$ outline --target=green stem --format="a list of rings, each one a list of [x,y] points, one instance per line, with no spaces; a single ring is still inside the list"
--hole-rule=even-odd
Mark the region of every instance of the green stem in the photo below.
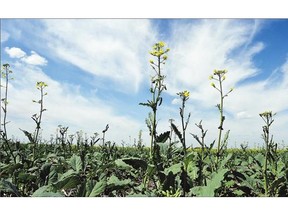
[[[223,113],[223,92],[221,76],[219,75],[218,74],[219,80],[219,84],[220,90],[219,88],[220,96],[220,103],[219,107],[220,115],[220,125],[218,129],[219,129],[218,140],[217,150],[216,161],[216,167],[218,167],[218,163],[220,155],[219,156],[220,152],[221,141],[223,126],[223,120],[224,122]]]
[[[156,139],[156,130],[157,124],[156,126],[157,109],[158,103],[161,93],[162,82],[161,79],[161,60],[159,55],[158,59],[158,63],[157,68],[158,68],[157,75],[157,80],[156,80],[154,89],[152,95],[152,101],[154,105],[153,110],[153,114],[151,134],[150,153],[150,159],[152,159],[154,154],[154,150]],[[157,89],[157,94],[156,92]]]
[[[36,127],[36,132],[34,140],[35,140],[35,149],[38,142],[39,130],[40,132],[42,118],[43,108],[43,90],[42,86],[40,90],[41,90],[40,108],[40,112],[39,119],[36,123],[37,124]]]
[[[265,196],[269,196],[269,190],[268,192],[269,184],[267,168],[268,162],[269,145],[269,120],[267,117],[267,129],[265,137],[265,144],[266,148],[265,155],[264,172],[264,184],[265,192]]]
[[[180,113],[182,126],[182,130],[183,136],[181,141],[183,146],[184,154],[185,156],[186,154],[186,139],[185,132],[186,130],[184,122],[184,111],[185,105],[185,101],[183,98],[182,103],[182,109]]]
[[[5,71],[5,93],[4,110],[3,125],[4,135],[3,137],[5,145],[6,145],[15,163],[16,163],[16,155],[15,157],[8,141],[7,128],[6,129],[7,121],[7,110],[8,98],[8,94],[9,76],[9,65],[7,64],[4,65]]]

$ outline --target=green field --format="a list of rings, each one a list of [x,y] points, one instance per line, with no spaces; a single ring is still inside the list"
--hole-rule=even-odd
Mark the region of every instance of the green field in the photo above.
[[[267,170],[267,180],[264,174],[265,154],[264,150],[227,149],[219,160],[220,162],[217,168],[215,167],[216,151],[207,149],[188,149],[185,157],[181,148],[169,148],[169,144],[160,144],[153,162],[149,161],[149,148],[143,146],[127,147],[117,146],[109,142],[95,146],[82,142],[77,145],[70,145],[66,142],[61,144],[48,145],[40,144],[35,149],[33,144],[10,143],[15,159],[15,163],[11,156],[1,150],[0,177],[0,195],[6,197],[30,196],[34,197],[43,196],[53,197],[57,196],[78,197],[115,197],[132,196],[159,197],[200,196],[235,197],[284,196],[288,196],[288,150],[279,150],[270,155]],[[267,181],[268,193],[264,194]]]

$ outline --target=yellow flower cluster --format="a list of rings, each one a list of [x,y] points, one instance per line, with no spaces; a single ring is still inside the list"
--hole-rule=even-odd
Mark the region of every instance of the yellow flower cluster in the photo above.
[[[186,90],[183,92],[183,96],[185,97],[189,97],[190,96],[190,92]]]
[[[157,43],[153,46],[153,50],[151,51],[150,52],[151,55],[158,57],[160,57],[164,54],[170,51],[170,49],[168,48],[165,50],[162,49],[164,48],[166,44],[163,42],[161,41]],[[163,56],[163,59],[166,60],[167,58],[166,54],[165,56]]]
[[[189,96],[190,96],[190,92],[186,90],[182,91],[184,92],[180,92],[176,94],[178,95],[183,99],[181,100],[186,100],[184,101],[188,100]]]
[[[38,89],[47,87],[48,86],[45,82],[41,81],[39,82],[38,83],[37,81],[36,86]]]
[[[226,69],[222,70],[217,70],[215,69],[213,74],[216,75],[223,75],[227,73],[228,71]]]
[[[271,118],[272,116],[272,111],[266,111],[264,112],[259,114],[261,118],[262,117],[267,117]]]

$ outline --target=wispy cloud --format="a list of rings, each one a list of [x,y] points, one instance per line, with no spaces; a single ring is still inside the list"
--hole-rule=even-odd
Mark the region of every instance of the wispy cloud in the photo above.
[[[9,39],[10,35],[8,32],[4,31],[1,29],[1,34],[0,39],[1,37],[1,43],[3,43]]]
[[[29,35],[33,37],[31,50],[35,50],[29,55],[19,48],[13,47],[5,50],[16,63],[15,71],[17,78],[13,82],[11,89],[11,106],[11,118],[23,127],[31,128],[32,122],[29,116],[37,112],[37,108],[31,101],[37,94],[35,87],[36,81],[42,80],[48,83],[47,110],[44,116],[45,133],[52,133],[58,124],[66,125],[75,131],[81,129],[89,133],[102,130],[108,122],[111,127],[110,134],[113,139],[118,141],[129,136],[137,136],[139,130],[143,129],[147,138],[148,134],[144,120],[139,122],[131,117],[126,113],[120,113],[115,103],[98,98],[97,93],[92,96],[81,94],[80,89],[84,86],[77,86],[58,80],[53,80],[44,69],[38,67],[44,65],[50,66],[46,59],[57,59],[59,64],[66,62],[80,69],[84,76],[88,74],[98,80],[104,80],[113,93],[120,91],[141,96],[138,101],[145,101],[147,94],[139,91],[141,85],[148,87],[149,77],[152,72],[148,62],[151,45],[160,39],[158,35],[166,35],[155,28],[151,20],[41,20],[41,22],[29,23],[34,35],[30,30]],[[268,110],[278,113],[273,124],[275,138],[288,139],[287,134],[283,128],[287,128],[288,118],[286,114],[288,109],[285,96],[288,89],[288,60],[283,60],[282,64],[274,68],[274,75],[262,77],[263,70],[255,65],[254,58],[266,49],[266,43],[255,39],[265,24],[256,20],[214,19],[206,20],[198,20],[187,21],[179,20],[170,21],[170,34],[167,41],[168,47],[172,49],[168,54],[168,61],[164,68],[164,73],[167,77],[166,81],[169,94],[163,95],[163,104],[159,109],[159,133],[169,129],[168,119],[173,118],[176,125],[180,123],[179,112],[180,102],[175,93],[188,89],[191,93],[186,106],[186,113],[191,112],[191,120],[187,131],[194,133],[199,132],[194,124],[203,119],[203,125],[208,131],[208,138],[209,142],[217,137],[217,128],[219,123],[218,112],[215,106],[219,101],[219,95],[210,85],[208,78],[212,73],[214,69],[228,69],[227,78],[224,83],[224,91],[228,91],[232,87],[236,88],[225,100],[224,105],[226,119],[224,123],[224,130],[231,129],[230,146],[244,142],[256,143],[261,142],[262,123],[258,113]],[[21,29],[21,40],[27,33],[25,29]],[[190,135],[186,135],[190,143],[195,143]],[[98,89],[101,93],[101,86],[96,83]],[[41,57],[38,53],[45,53],[45,57]],[[132,105],[127,102],[127,110]]]
[[[225,98],[225,110],[226,120],[224,124],[226,129],[231,129],[231,133],[230,140],[232,145],[237,142],[238,146],[241,142],[248,141],[252,143],[261,141],[260,138],[262,122],[258,114],[266,110],[272,110],[276,112],[287,110],[288,106],[285,101],[283,92],[287,92],[287,62],[280,66],[283,76],[283,81],[278,80],[277,84],[268,80],[252,81],[248,84],[242,84],[242,81],[251,79],[261,73],[261,69],[256,67],[253,58],[265,48],[265,44],[260,41],[254,41],[254,38],[260,30],[262,26],[252,21],[230,20],[199,20],[198,22],[181,24],[181,21],[176,21],[173,25],[173,32],[169,42],[171,49],[170,57],[167,67],[167,85],[169,94],[176,96],[177,92],[182,91],[186,89],[191,91],[190,98],[186,108],[194,114],[191,117],[192,122],[198,122],[202,119],[207,128],[209,129],[210,137],[215,137],[219,121],[217,117],[217,109],[215,106],[219,101],[219,96],[217,91],[211,87],[208,78],[213,72],[214,69],[226,69],[229,71],[224,84],[226,92],[232,87],[236,87],[229,97]],[[191,125],[191,131],[197,131],[197,128]],[[276,127],[280,130],[276,134],[282,133],[283,129]],[[177,100],[173,99],[171,104],[176,104]],[[259,137],[254,135],[259,133]]]
[[[156,40],[156,33],[149,20],[103,20],[100,19],[96,20],[44,20],[45,36],[48,47],[48,51],[59,58],[68,62],[97,77],[101,77],[108,78],[114,85],[121,86],[119,89],[122,91],[129,91],[136,92],[143,79],[143,75],[148,69],[146,62],[148,58],[148,51],[151,46]]]
[[[79,92],[78,87],[61,81],[61,83],[50,78],[38,66],[30,65],[25,65],[21,62],[15,62],[12,75],[17,78],[10,82],[9,93],[9,113],[8,117],[11,122],[8,127],[9,133],[15,135],[17,138],[24,139],[19,129],[20,128],[33,132],[35,128],[34,122],[31,120],[31,116],[35,113],[39,112],[39,105],[31,101],[36,100],[40,97],[39,92],[36,88],[36,82],[41,81],[47,82],[48,86],[44,91],[48,93],[44,100],[44,107],[48,110],[43,115],[43,122],[42,126],[43,132],[43,138],[47,139],[56,132],[57,125],[69,126],[69,133],[72,134],[78,131],[82,130],[89,136],[96,132],[101,133],[108,122],[111,130],[107,131],[107,138],[120,144],[122,140],[129,142],[129,136],[135,137],[141,128],[141,124],[129,117],[122,115],[116,115],[114,110],[103,101],[96,98],[85,97]],[[127,130],[127,133],[122,132]]]

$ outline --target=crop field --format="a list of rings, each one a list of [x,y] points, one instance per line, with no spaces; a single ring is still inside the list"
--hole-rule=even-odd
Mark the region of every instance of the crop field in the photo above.
[[[21,128],[18,133],[23,133],[29,142],[25,143],[12,139],[7,128],[9,121],[9,82],[13,82],[9,64],[3,64],[1,72],[1,131],[0,154],[0,197],[7,197],[284,197],[288,196],[288,152],[286,148],[279,148],[279,144],[274,141],[270,130],[273,126],[275,113],[271,111],[264,111],[258,115],[263,121],[262,132],[260,124],[259,134],[262,133],[263,143],[262,149],[250,149],[243,145],[238,149],[227,149],[229,130],[224,130],[225,118],[224,114],[226,98],[234,95],[234,88],[224,93],[223,86],[229,75],[227,70],[214,70],[209,78],[211,82],[211,91],[219,92],[219,104],[215,105],[219,115],[218,135],[212,143],[207,143],[206,138],[207,131],[201,121],[197,123],[198,133],[189,134],[200,147],[192,149],[186,139],[188,134],[187,127],[190,122],[190,114],[185,109],[185,105],[191,93],[185,89],[177,94],[182,103],[179,109],[180,127],[171,120],[169,124],[171,130],[163,132],[158,130],[157,125],[163,99],[162,94],[166,91],[165,76],[162,72],[170,50],[164,42],[160,41],[153,46],[150,52],[151,58],[150,63],[152,70],[150,93],[151,97],[138,105],[147,107],[148,115],[145,121],[150,133],[150,143],[144,145],[141,130],[133,146],[128,147],[109,141],[104,137],[109,128],[108,124],[100,134],[96,133],[88,138],[81,133],[69,134],[69,127],[58,126],[58,133],[53,142],[44,142],[41,138],[43,116],[47,111],[45,107],[46,96],[49,92],[49,84],[40,80],[36,84],[34,104],[39,107],[39,112],[33,115],[31,123],[35,125],[35,130],[31,132]]]

